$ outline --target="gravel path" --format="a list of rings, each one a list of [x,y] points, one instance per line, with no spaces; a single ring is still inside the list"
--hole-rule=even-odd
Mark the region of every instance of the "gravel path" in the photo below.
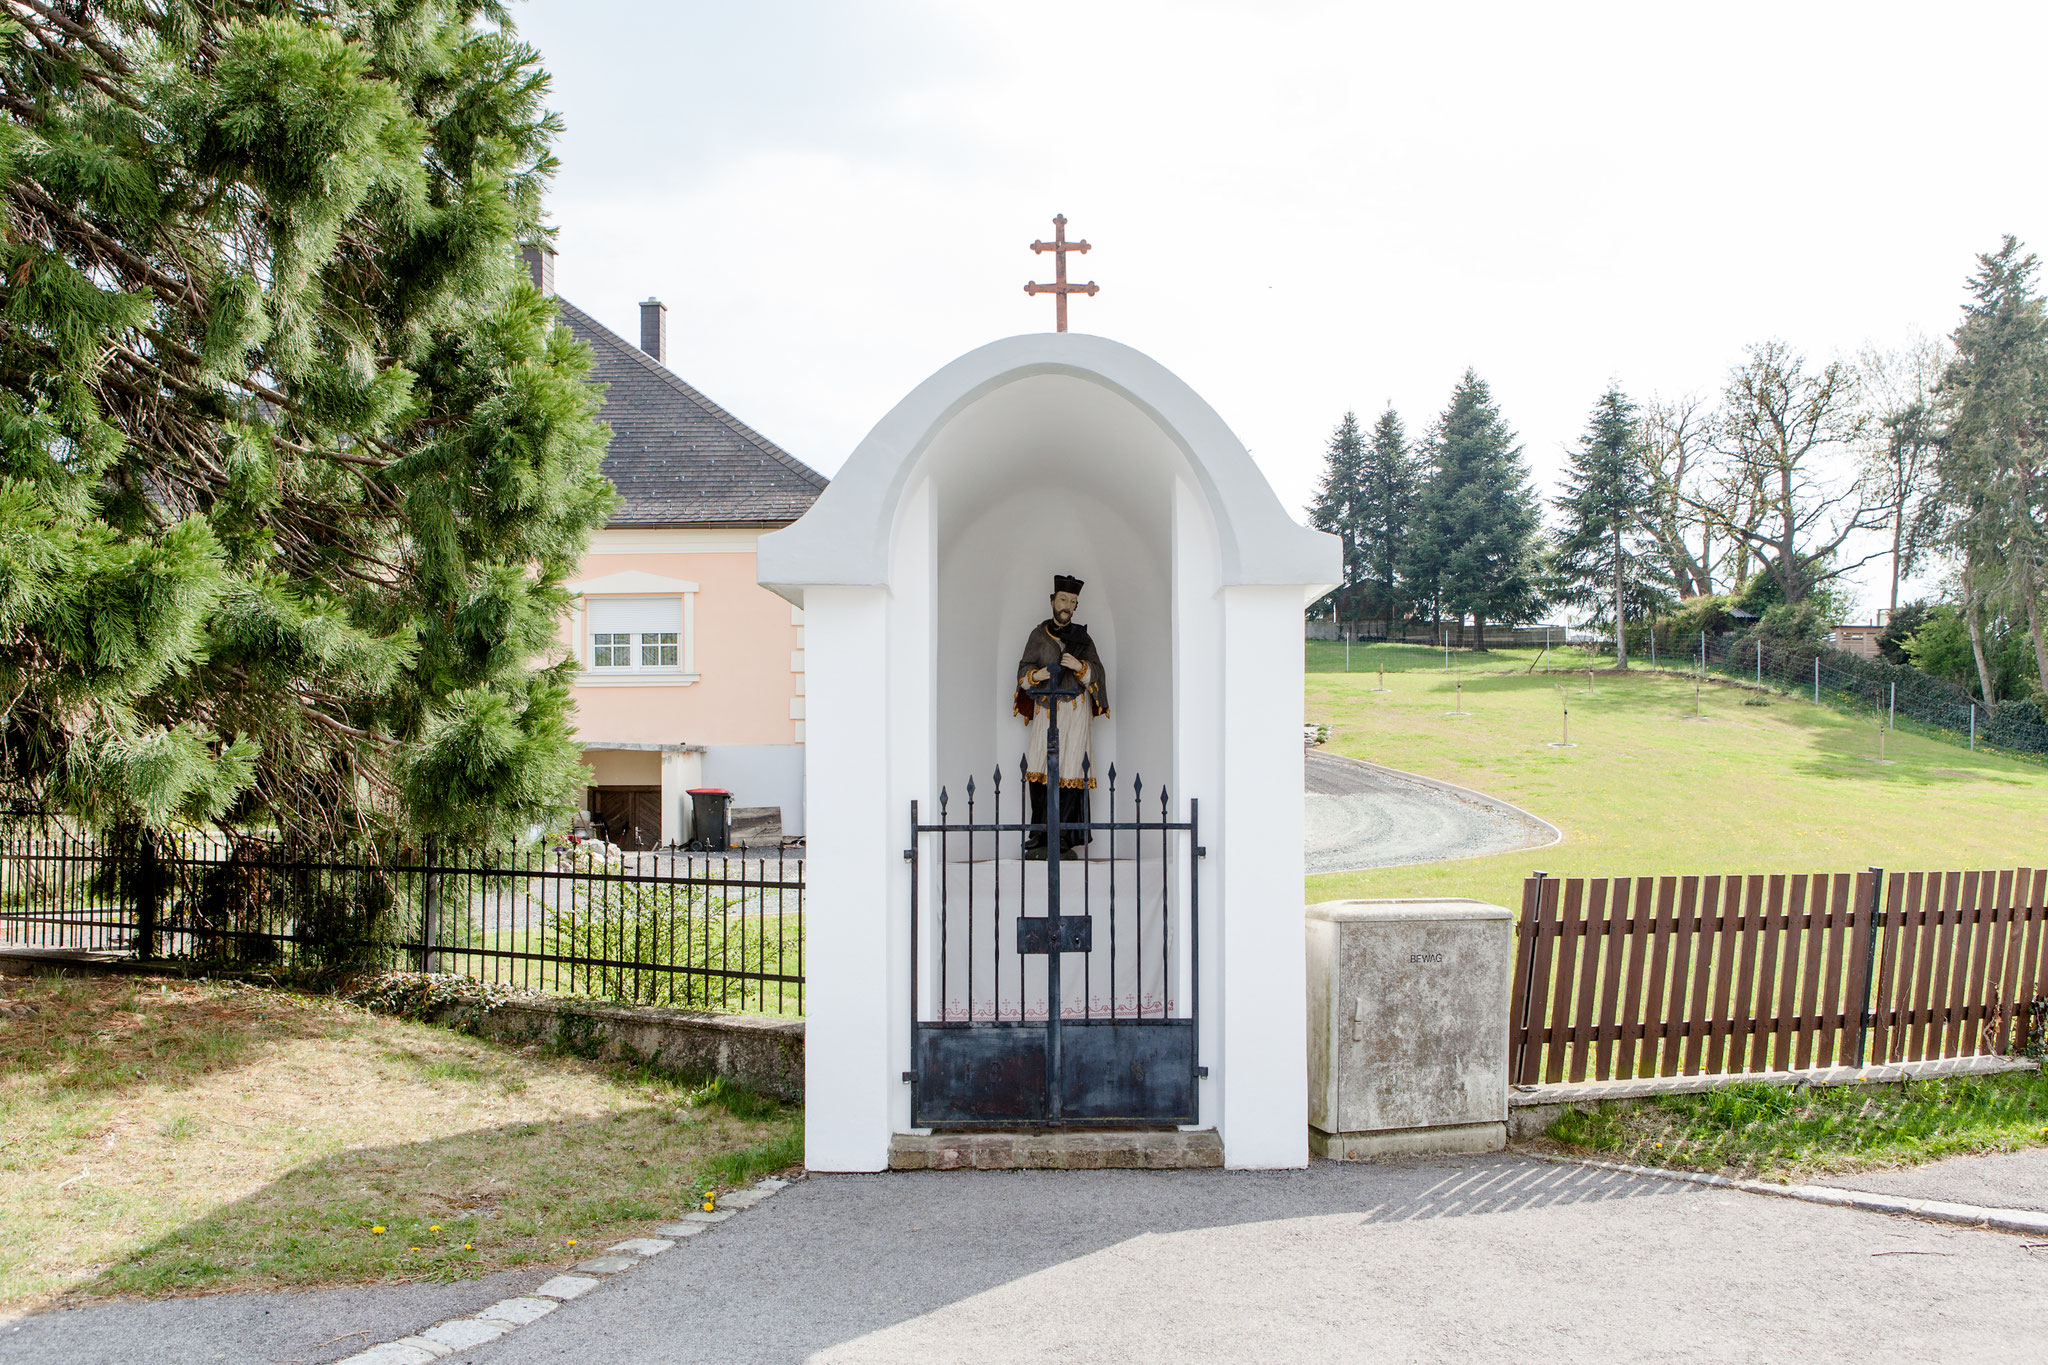
[[[1513,805],[1464,789],[1361,761],[1309,749],[1306,755],[1305,836],[1306,871],[1312,875],[1472,857],[1550,845],[1563,837],[1555,827]]]

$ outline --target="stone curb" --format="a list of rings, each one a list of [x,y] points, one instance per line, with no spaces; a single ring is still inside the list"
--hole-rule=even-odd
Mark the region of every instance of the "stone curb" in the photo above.
[[[1548,1162],[1797,1200],[1811,1203],[1902,1216],[2031,1236],[2048,1236],[2048,1213],[1912,1198],[1814,1185],[1790,1185],[1716,1175],[1585,1159],[1543,1157]]]
[[[597,1288],[604,1280],[676,1247],[676,1239],[701,1234],[741,1210],[752,1207],[785,1189],[790,1182],[767,1178],[748,1189],[726,1196],[730,1207],[708,1215],[696,1210],[684,1216],[688,1221],[661,1227],[662,1236],[631,1238],[609,1247],[606,1254],[580,1261],[571,1271],[557,1274],[526,1295],[502,1300],[476,1313],[438,1323],[418,1333],[374,1345],[333,1365],[423,1365],[502,1337],[555,1311],[563,1303]]]

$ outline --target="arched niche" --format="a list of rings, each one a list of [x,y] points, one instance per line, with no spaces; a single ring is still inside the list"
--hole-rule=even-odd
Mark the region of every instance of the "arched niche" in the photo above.
[[[1014,799],[1025,726],[1011,711],[1016,665],[1022,642],[1046,614],[1053,575],[1068,572],[1086,581],[1078,619],[1088,625],[1109,669],[1111,716],[1095,721],[1095,777],[1106,792],[1108,765],[1115,763],[1125,798],[1139,773],[1151,792],[1174,783],[1175,487],[1192,482],[1182,453],[1151,415],[1114,390],[1070,374],[1040,373],[998,387],[958,411],[935,433],[920,463],[919,478],[930,480],[935,584],[936,717],[935,776],[956,797],[970,773],[985,801],[994,769],[1002,768],[1005,797]],[[1214,536],[1206,518],[1195,518],[1180,552],[1212,558]]]

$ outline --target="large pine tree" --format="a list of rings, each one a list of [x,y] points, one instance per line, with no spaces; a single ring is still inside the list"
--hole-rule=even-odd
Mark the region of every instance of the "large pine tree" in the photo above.
[[[1556,543],[1556,566],[1566,600],[1591,609],[1595,625],[1612,624],[1616,630],[1616,667],[1628,667],[1627,621],[1642,618],[1670,601],[1667,583],[1656,564],[1648,538],[1655,511],[1653,483],[1635,406],[1617,386],[1611,386],[1596,403],[1580,447],[1569,453],[1563,492],[1553,503],[1563,520]]]
[[[2035,286],[2039,259],[2007,235],[1998,251],[1980,256],[1961,324],[1953,334],[1956,355],[1942,380],[1937,399],[1947,428],[1938,466],[1943,496],[1950,508],[1951,544],[1962,560],[1968,618],[1974,634],[1984,607],[2004,601],[2026,622],[2042,692],[2048,690],[2048,484],[2048,307]]]
[[[1407,604],[1399,574],[1417,492],[1417,472],[1401,420],[1390,405],[1376,421],[1363,458],[1361,474],[1360,545],[1361,571],[1391,638],[1396,614]]]
[[[1325,453],[1325,467],[1309,517],[1313,528],[1339,536],[1342,546],[1343,583],[1327,598],[1338,621],[1355,621],[1359,613],[1360,588],[1365,576],[1362,546],[1364,445],[1354,411],[1346,413],[1332,434]]]
[[[516,244],[536,233],[555,126],[537,60],[489,0],[107,0],[90,4],[11,3],[0,36],[0,170],[7,220],[0,258],[0,777],[11,794],[99,823],[157,828],[206,819],[341,842],[393,826],[479,839],[564,811],[575,767],[565,660],[550,660],[567,578],[611,503],[583,354],[516,270]]]
[[[1540,608],[1539,568],[1534,551],[1539,524],[1536,501],[1516,438],[1503,419],[1484,381],[1468,368],[1428,440],[1428,475],[1418,494],[1408,559],[1415,582],[1433,585],[1442,612],[1474,618],[1476,648],[1484,648],[1484,621],[1523,618]]]

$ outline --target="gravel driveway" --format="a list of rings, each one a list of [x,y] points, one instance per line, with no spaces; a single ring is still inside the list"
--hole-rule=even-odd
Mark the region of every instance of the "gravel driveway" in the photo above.
[[[1365,762],[1310,749],[1305,756],[1305,871],[1311,875],[1471,857],[1545,846],[1561,839],[1558,829],[1513,805],[1471,791]]]

